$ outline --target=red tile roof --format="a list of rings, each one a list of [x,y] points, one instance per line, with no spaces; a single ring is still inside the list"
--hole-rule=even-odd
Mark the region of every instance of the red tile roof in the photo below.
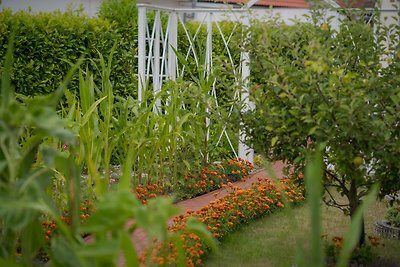
[[[304,0],[288,0],[284,1],[280,0],[258,0],[255,5],[258,6],[264,6],[281,7],[302,8],[307,8],[309,7],[308,3]],[[249,1],[247,0],[202,0],[205,2],[221,2],[233,4],[245,4]]]

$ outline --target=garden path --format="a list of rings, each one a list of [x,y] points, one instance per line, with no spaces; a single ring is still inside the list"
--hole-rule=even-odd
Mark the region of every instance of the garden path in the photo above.
[[[230,190],[225,188],[222,188],[191,199],[184,200],[175,204],[181,209],[181,214],[186,213],[187,210],[197,211],[207,205],[212,201],[223,197],[228,194]],[[249,178],[245,181],[241,181],[233,183],[236,187],[244,189],[250,188],[253,183],[258,181],[258,178],[263,178],[275,176],[278,178],[282,178],[283,176],[282,170],[284,166],[284,162],[276,162],[271,166],[274,173],[274,175],[268,175],[267,171],[263,169],[257,170],[250,174]],[[138,255],[141,255],[144,251],[146,247],[148,241],[145,232],[141,229],[136,229],[133,233],[131,238]],[[121,256],[118,266],[124,266],[124,260]],[[168,222],[172,224],[172,219]]]

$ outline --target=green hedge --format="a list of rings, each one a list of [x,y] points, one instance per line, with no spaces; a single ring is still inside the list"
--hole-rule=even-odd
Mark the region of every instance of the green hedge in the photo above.
[[[114,58],[115,64],[112,72],[115,91],[121,95],[136,94],[136,77],[132,74],[136,73],[135,65],[135,46],[136,38],[129,39],[123,32],[116,29],[116,25],[104,19],[90,18],[78,12],[70,11],[63,13],[59,12],[34,14],[29,12],[21,11],[14,14],[9,10],[3,10],[0,14],[0,46],[4,49],[0,49],[0,58],[3,63],[9,34],[11,30],[15,31],[16,36],[15,40],[14,59],[12,82],[17,92],[26,95],[33,95],[44,94],[54,91],[73,63],[84,54],[88,68],[93,69],[95,65],[90,59],[97,59],[100,53],[107,57],[114,43],[118,43]],[[76,80],[72,86],[76,86]]]

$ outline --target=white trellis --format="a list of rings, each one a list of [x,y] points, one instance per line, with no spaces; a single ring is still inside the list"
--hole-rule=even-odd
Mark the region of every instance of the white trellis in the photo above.
[[[228,56],[229,62],[233,67],[234,63],[229,46],[231,36],[225,36],[216,17],[226,14],[237,23],[233,30],[244,25],[249,26],[249,15],[246,9],[218,9],[196,8],[171,8],[145,4],[138,4],[138,95],[139,101],[143,101],[144,94],[144,90],[151,90],[145,86],[150,84],[155,94],[160,91],[164,80],[168,79],[173,80],[183,75],[185,70],[184,66],[179,69],[178,59],[175,51],[178,50],[178,25],[182,26],[188,39],[189,46],[186,52],[186,58],[192,55],[195,61],[196,65],[204,64],[205,76],[209,75],[212,69],[213,65],[212,51],[213,43],[212,37],[213,25],[215,25],[221,37]],[[247,85],[248,78],[250,74],[249,60],[249,56],[247,52],[241,52],[241,59],[238,68],[232,67],[235,79],[241,76],[241,81],[236,80],[237,84],[242,84],[241,93],[234,94],[237,99],[240,95],[246,105],[245,109],[253,108],[252,104],[249,100],[249,95]],[[231,147],[233,154],[237,157],[253,162],[254,151],[242,142],[244,137],[243,133],[239,133],[239,148],[234,148],[225,128],[223,128],[218,140],[217,145],[222,138],[226,138]],[[194,48],[194,42],[200,30],[201,25],[206,25],[207,33],[205,48],[206,49],[204,62],[199,62],[199,58]],[[192,38],[189,34],[184,21],[186,14],[195,14],[199,22],[199,27]],[[218,103],[214,81],[214,85],[210,89],[210,93],[215,99],[217,105]],[[152,26],[148,17],[149,13],[153,15]],[[164,17],[168,18],[166,25],[162,25]],[[240,73],[235,73],[238,69]]]

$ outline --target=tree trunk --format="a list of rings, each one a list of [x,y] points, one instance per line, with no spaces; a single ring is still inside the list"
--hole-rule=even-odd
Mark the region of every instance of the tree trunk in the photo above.
[[[351,181],[348,197],[350,209],[350,216],[353,221],[353,217],[356,211],[360,204],[360,199],[358,198],[356,182],[353,178]],[[360,229],[359,246],[362,246],[365,242],[365,233],[364,216],[362,216],[362,220],[361,222]]]

